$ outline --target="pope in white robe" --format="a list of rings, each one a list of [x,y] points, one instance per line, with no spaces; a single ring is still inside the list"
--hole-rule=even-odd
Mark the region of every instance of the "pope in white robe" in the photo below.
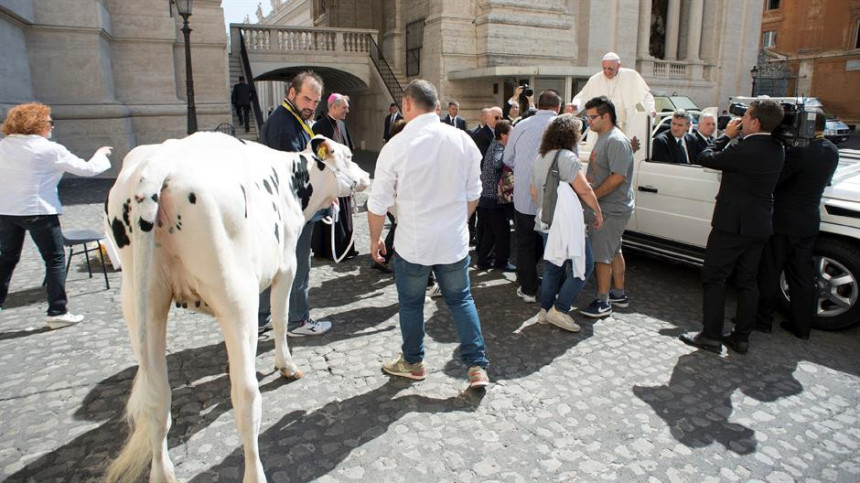
[[[577,113],[583,110],[586,103],[594,97],[607,96],[615,106],[618,127],[624,132],[627,119],[638,109],[644,112],[650,112],[652,116],[656,113],[654,99],[647,84],[635,70],[621,67],[620,57],[611,51],[602,58],[602,72],[593,75],[579,93],[573,98],[572,103]]]

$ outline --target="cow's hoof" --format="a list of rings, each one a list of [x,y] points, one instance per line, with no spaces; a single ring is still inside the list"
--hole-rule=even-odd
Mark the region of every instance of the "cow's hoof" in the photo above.
[[[300,379],[304,377],[304,373],[300,370],[296,370],[295,372],[291,372],[286,368],[280,368],[279,371],[282,376],[283,377],[290,380],[295,380]]]

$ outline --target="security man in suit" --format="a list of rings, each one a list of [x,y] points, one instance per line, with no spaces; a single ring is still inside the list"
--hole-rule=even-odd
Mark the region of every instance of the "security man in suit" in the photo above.
[[[652,160],[682,164],[697,164],[701,144],[696,135],[690,133],[691,117],[687,110],[679,109],[673,113],[669,130],[659,134],[654,138]]]
[[[389,108],[389,115],[385,117],[384,128],[384,134],[383,138],[386,143],[391,137],[391,126],[398,120],[403,119],[403,117],[399,111],[398,105],[392,101]]]
[[[467,127],[465,119],[464,119],[458,115],[459,111],[459,103],[455,101],[450,101],[448,104],[448,115],[441,119],[441,121],[452,126],[467,132]]]
[[[820,204],[823,192],[837,168],[839,155],[837,146],[824,137],[826,118],[823,112],[817,112],[815,120],[815,137],[808,146],[788,148],[785,164],[774,192],[773,234],[763,253],[759,273],[759,284],[760,296],[755,328],[764,332],[770,332],[772,327],[775,301],[779,290],[779,274],[784,270],[791,296],[789,320],[782,323],[782,327],[797,337],[803,339],[809,339],[811,322],[815,314],[816,297],[814,288],[815,268],[813,262],[813,250],[819,230],[820,220]]]
[[[736,353],[747,353],[749,336],[754,326],[759,296],[757,273],[762,252],[772,232],[773,192],[782,170],[785,156],[782,144],[771,135],[783,119],[783,109],[775,100],[765,98],[752,101],[742,119],[734,119],[728,125],[724,134],[699,156],[699,165],[723,171],[711,224],[712,228],[707,243],[702,273],[703,291],[703,330],[694,334],[681,334],[680,339],[686,344],[716,353],[721,353],[723,342]],[[737,296],[737,322],[731,334],[723,337],[724,309],[727,279],[734,272],[736,276]],[[743,136],[742,142],[730,144],[731,140],[740,134],[742,128]]]

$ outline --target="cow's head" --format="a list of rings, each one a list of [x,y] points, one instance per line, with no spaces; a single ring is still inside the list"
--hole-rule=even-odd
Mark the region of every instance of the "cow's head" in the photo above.
[[[369,174],[352,161],[352,153],[349,148],[323,136],[317,135],[312,139],[305,152],[310,154],[312,159],[307,160],[307,169],[308,177],[307,181],[309,198],[307,204],[303,203],[306,219],[317,210],[327,207],[335,198],[347,196],[356,191],[361,191],[367,188],[370,183]]]
[[[310,146],[315,156],[322,160],[328,170],[334,175],[338,185],[338,197],[347,196],[355,191],[362,191],[368,187],[370,183],[369,174],[352,161],[352,151],[346,146],[320,135],[316,135],[310,142]]]

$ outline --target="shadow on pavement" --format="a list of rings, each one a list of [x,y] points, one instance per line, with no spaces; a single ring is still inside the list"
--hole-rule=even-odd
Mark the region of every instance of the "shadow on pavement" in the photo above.
[[[259,436],[259,443],[263,465],[269,480],[275,480],[274,475],[280,473],[279,480],[302,482],[313,481],[329,472],[353,451],[370,441],[383,435],[391,424],[410,413],[474,412],[480,404],[485,392],[467,391],[456,396],[440,399],[417,395],[396,396],[398,392],[410,386],[409,382],[390,380],[385,384],[365,393],[343,400],[332,401],[314,412],[295,411],[286,415]],[[238,479],[234,468],[241,468],[239,476],[244,469],[244,454],[241,446],[221,462],[191,479],[191,483],[205,483]]]
[[[634,386],[633,393],[653,408],[655,414],[664,420],[676,440],[690,448],[702,448],[717,442],[730,451],[741,455],[755,452],[758,443],[753,429],[729,420],[733,410],[731,398],[734,392],[739,389],[748,396],[762,402],[769,402],[801,393],[804,387],[792,376],[796,365],[749,366],[742,362],[734,364],[717,356],[704,353],[700,351],[680,356],[668,384],[654,387]]]
[[[124,409],[137,368],[136,364],[99,382],[86,396],[73,416],[77,420],[103,422],[100,426],[78,436],[63,446],[44,454],[11,476],[8,481],[98,481],[110,463],[120,452],[120,443],[128,436],[128,427],[124,418]],[[227,355],[223,342],[173,353],[167,356],[169,376],[172,389],[172,426],[168,434],[168,447],[172,448],[184,444],[195,434],[208,426],[224,413],[231,409],[229,377],[226,373]],[[276,382],[260,386],[261,392],[272,391],[288,382],[278,377]],[[273,349],[273,341],[261,341],[258,347],[258,355]],[[267,376],[258,372],[258,379]]]

